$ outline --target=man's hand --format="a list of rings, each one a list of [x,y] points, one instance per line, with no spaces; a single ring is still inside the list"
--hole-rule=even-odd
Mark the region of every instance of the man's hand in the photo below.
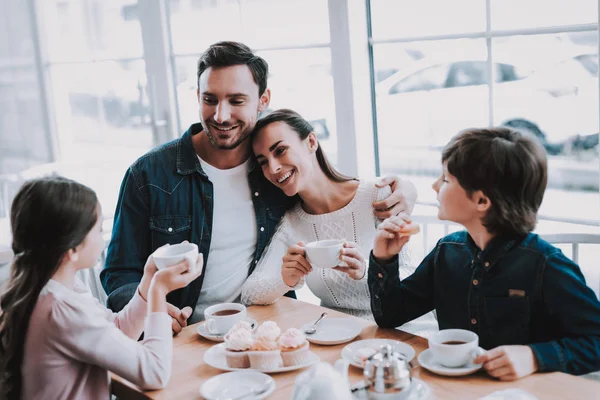
[[[182,329],[187,326],[187,319],[192,315],[192,310],[190,306],[185,307],[181,310],[175,306],[167,302],[167,309],[168,313],[172,318],[172,327],[173,335],[176,335],[181,332]]]
[[[513,381],[529,375],[537,371],[539,367],[535,356],[532,350],[529,346],[513,345],[508,346],[501,346],[488,351],[482,355],[478,355],[473,362],[477,364],[483,363],[483,368],[487,371],[489,375],[503,381]]]
[[[403,180],[397,175],[389,175],[380,179],[376,185],[378,188],[382,188],[388,185],[392,188],[392,194],[385,199],[373,203],[374,213],[377,218],[381,220],[400,214],[402,212],[408,215],[412,214],[417,198],[417,191],[415,185],[411,182],[407,180]]]

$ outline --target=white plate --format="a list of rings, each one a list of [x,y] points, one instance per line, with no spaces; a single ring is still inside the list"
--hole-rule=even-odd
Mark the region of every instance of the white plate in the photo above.
[[[394,352],[404,354],[409,361],[413,359],[415,355],[415,350],[410,345],[396,340],[388,339],[367,339],[351,343],[343,348],[341,353],[341,357],[355,367],[363,369],[364,365],[360,364],[355,358],[355,353],[358,349],[367,347],[379,351],[381,346],[388,344],[392,346]]]
[[[335,345],[348,342],[354,339],[362,332],[363,326],[361,323],[349,318],[326,318],[319,323],[315,333],[306,335],[307,340],[312,343],[323,345]],[[303,325],[300,329],[303,333],[306,328],[311,326],[313,322]]]
[[[203,321],[202,323],[198,325],[197,330],[198,334],[203,337],[209,340],[217,342],[223,342],[224,340],[224,336],[226,335],[218,334],[213,334],[207,331],[205,327],[205,323]],[[245,320],[250,323],[252,326],[254,331],[257,327],[257,323],[254,319],[248,318]]]
[[[273,393],[276,387],[275,381],[269,376],[260,372],[249,370],[220,374],[209,379],[201,386],[200,393],[206,400],[216,400],[228,398],[235,398],[247,393],[253,389],[261,389],[266,382],[268,382],[269,388],[266,392],[261,395],[248,396],[247,399],[263,399]]]
[[[402,394],[401,398],[405,400],[421,400],[429,398],[430,390],[429,386],[423,381],[415,377],[411,377],[411,388],[407,395]],[[357,400],[367,400],[368,398],[367,392],[364,388],[364,382],[361,381],[360,383],[352,387],[353,393],[353,398]],[[383,397],[387,399],[389,397]]]
[[[253,369],[245,368],[232,368],[228,366],[225,356],[225,344],[221,343],[213,346],[206,351],[204,355],[204,361],[209,365],[215,368],[226,371],[253,371]],[[314,353],[309,351],[309,358],[307,363],[299,365],[278,368],[271,370],[259,370],[259,372],[270,373],[277,373],[291,371],[301,369],[316,363],[321,359]]]
[[[465,366],[453,368],[449,367],[446,367],[435,361],[431,352],[429,348],[419,354],[418,359],[420,366],[432,372],[440,375],[451,376],[461,376],[471,374],[475,372],[481,368],[482,364],[474,364],[471,362]],[[480,346],[480,352],[485,352]]]

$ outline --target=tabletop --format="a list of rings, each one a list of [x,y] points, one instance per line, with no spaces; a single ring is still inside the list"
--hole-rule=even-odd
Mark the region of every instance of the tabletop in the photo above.
[[[482,371],[464,377],[446,377],[436,375],[420,367],[415,356],[413,375],[425,382],[431,389],[430,399],[477,399],[496,391],[511,388],[518,388],[526,391],[540,399],[595,399],[600,391],[600,383],[590,380],[562,373],[538,373],[514,382],[500,382],[490,377]],[[197,332],[197,323],[186,328],[174,338],[173,365],[171,378],[166,389],[155,391],[143,391],[134,385],[117,376],[112,375],[112,392],[120,399],[201,399],[200,388],[207,379],[223,372],[208,365],[203,361],[204,354],[214,343],[199,336]],[[292,327],[299,327],[308,322],[314,321],[325,309],[330,317],[353,318],[363,324],[363,331],[354,341],[373,338],[385,338],[398,340],[407,343],[415,349],[417,355],[428,347],[426,339],[395,329],[380,329],[372,322],[301,301],[283,297],[274,304],[267,306],[252,306],[248,308],[248,316],[259,322],[270,320],[277,322],[282,330]],[[295,379],[302,370],[271,375],[276,383],[276,389],[268,399],[290,399],[292,395]],[[310,343],[310,349],[323,360],[332,364],[340,358],[341,351],[348,343],[332,346],[321,346]],[[349,377],[352,384],[358,383],[362,378],[362,370],[355,367],[349,366]]]

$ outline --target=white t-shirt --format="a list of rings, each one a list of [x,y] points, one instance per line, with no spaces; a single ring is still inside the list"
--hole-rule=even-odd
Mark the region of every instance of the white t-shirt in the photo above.
[[[257,239],[257,231],[256,218],[248,180],[249,161],[235,168],[224,170],[218,169],[199,158],[202,168],[209,178],[213,185],[213,218],[210,248],[208,259],[205,258],[206,270],[201,292],[191,320],[197,322],[204,319],[204,311],[208,306],[224,302],[239,302],[242,286],[246,280],[256,247]]]

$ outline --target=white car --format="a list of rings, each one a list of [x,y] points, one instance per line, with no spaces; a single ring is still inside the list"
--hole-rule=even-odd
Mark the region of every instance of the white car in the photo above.
[[[488,65],[486,61],[477,59],[449,61],[423,59],[398,72],[376,85],[378,122],[378,132],[381,146],[394,146],[422,148],[442,148],[457,132],[470,127],[483,127],[489,125]],[[540,138],[550,153],[553,149],[551,143],[560,142],[574,133],[560,117],[555,99],[549,92],[521,83],[529,75],[512,64],[494,61],[492,74],[494,81],[494,125],[504,125],[522,129]]]

